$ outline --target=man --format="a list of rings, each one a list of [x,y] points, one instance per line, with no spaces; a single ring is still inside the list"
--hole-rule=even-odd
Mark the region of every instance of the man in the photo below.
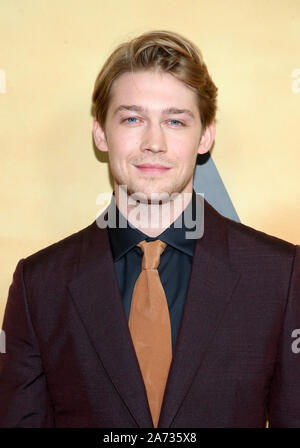
[[[144,34],[119,46],[107,60],[96,81],[93,97],[95,116],[93,132],[97,149],[107,152],[115,189],[111,203],[105,212],[86,228],[18,262],[9,294],[3,326],[7,343],[6,354],[1,354],[0,387],[0,424],[4,427],[187,427],[265,427],[267,420],[270,427],[296,427],[300,425],[300,357],[292,335],[300,326],[300,247],[263,233],[224,217],[193,191],[193,174],[197,155],[209,152],[215,136],[216,90],[198,49],[181,35],[166,31],[156,31]]]

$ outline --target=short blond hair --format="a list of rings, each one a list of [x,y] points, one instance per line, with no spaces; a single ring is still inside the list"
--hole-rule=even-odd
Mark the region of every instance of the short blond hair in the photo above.
[[[96,79],[92,99],[94,116],[104,130],[111,93],[112,84],[122,74],[128,72],[135,72],[147,70],[159,70],[172,75],[194,90],[197,95],[200,115],[203,130],[214,121],[217,108],[217,88],[213,82],[209,74],[201,53],[198,47],[186,38],[177,33],[164,30],[145,32],[141,35],[119,45],[107,59]]]

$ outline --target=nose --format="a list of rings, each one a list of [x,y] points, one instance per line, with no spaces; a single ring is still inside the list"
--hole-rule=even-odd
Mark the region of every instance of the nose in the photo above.
[[[165,152],[167,149],[167,145],[164,133],[159,123],[149,123],[146,127],[142,135],[141,148],[142,151],[161,152]]]

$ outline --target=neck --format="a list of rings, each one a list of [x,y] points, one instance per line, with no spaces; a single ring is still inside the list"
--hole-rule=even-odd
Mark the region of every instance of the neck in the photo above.
[[[168,197],[161,195],[159,200],[154,201],[142,202],[138,196],[134,197],[128,195],[126,190],[123,189],[118,186],[115,190],[115,198],[116,204],[119,210],[129,222],[131,224],[136,228],[145,234],[151,237],[155,237],[159,235],[177,219],[188,205],[192,198],[192,185],[189,190],[179,194],[174,194]]]

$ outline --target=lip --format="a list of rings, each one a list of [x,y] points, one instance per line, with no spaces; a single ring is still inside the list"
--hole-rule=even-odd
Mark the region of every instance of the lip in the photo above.
[[[143,164],[139,165],[136,165],[134,166],[142,172],[152,174],[160,174],[165,172],[169,170],[171,168],[162,165],[156,164]]]

